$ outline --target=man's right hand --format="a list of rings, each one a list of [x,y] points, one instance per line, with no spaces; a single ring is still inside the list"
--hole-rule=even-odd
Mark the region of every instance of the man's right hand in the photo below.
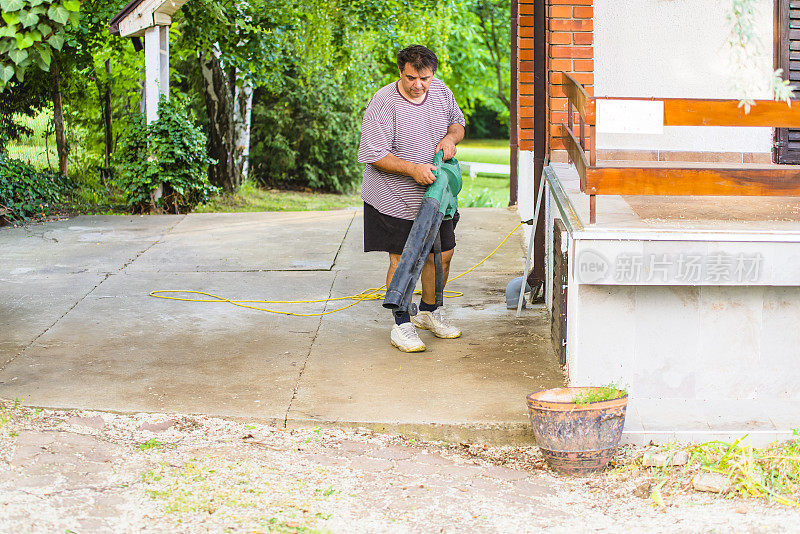
[[[435,182],[436,178],[432,171],[436,169],[436,166],[431,164],[416,164],[412,172],[411,176],[418,184],[426,186]]]

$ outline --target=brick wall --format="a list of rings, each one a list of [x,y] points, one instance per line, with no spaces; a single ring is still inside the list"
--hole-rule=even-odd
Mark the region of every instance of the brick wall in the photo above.
[[[593,0],[545,0],[547,11],[547,24],[548,126],[549,135],[548,148],[549,152],[565,149],[560,137],[558,124],[566,122],[567,101],[561,88],[561,77],[559,72],[568,72],[592,94],[594,78],[593,51]],[[519,0],[519,24],[518,35],[519,57],[519,145],[521,150],[533,150],[533,133],[534,33],[533,9],[537,0]]]

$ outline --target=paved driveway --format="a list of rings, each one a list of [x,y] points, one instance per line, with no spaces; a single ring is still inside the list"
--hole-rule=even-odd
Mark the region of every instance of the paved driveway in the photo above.
[[[504,287],[519,272],[524,262],[521,231],[479,268],[447,287],[466,295],[446,302],[449,315],[466,333],[458,340],[438,340],[425,331],[421,334],[429,349],[409,356],[389,346],[390,314],[376,301],[363,302],[345,311],[322,317],[295,317],[265,313],[224,304],[178,302],[152,298],[148,292],[159,289],[195,289],[235,299],[306,300],[348,295],[383,284],[387,259],[380,253],[363,254],[360,210],[193,215],[182,216],[88,216],[0,231],[0,397],[23,399],[26,405],[125,412],[173,412],[254,418],[287,426],[328,424],[364,426],[448,439],[483,436],[496,440],[528,440],[524,394],[537,389],[561,385],[565,380],[551,350],[545,313],[542,309],[526,311],[519,320],[504,305]],[[504,209],[464,209],[451,275],[463,272],[489,253],[517,223],[517,215]],[[317,303],[282,307],[305,314],[323,309]]]

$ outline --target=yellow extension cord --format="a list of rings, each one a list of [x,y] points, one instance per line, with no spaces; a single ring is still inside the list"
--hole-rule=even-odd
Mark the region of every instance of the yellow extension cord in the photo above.
[[[385,284],[377,288],[369,288],[355,295],[323,299],[311,300],[233,300],[206,292],[190,290],[154,290],[148,294],[152,297],[173,300],[193,302],[224,302],[237,306],[272,313],[294,316],[307,317],[322,316],[338,312],[349,308],[363,301],[383,299],[386,292],[380,293],[386,286]],[[326,302],[339,300],[353,300],[354,302],[339,308],[318,313],[305,314],[276,310],[250,305],[254,303],[267,304],[293,304]],[[479,266],[495,253],[523,223],[521,222],[499,243],[492,252],[468,270],[448,280],[448,283],[467,274]],[[208,299],[195,299],[162,295],[166,293],[195,294],[212,297]],[[462,296],[461,292],[445,290],[445,297],[450,298]],[[421,292],[416,290],[414,294],[418,294]]]

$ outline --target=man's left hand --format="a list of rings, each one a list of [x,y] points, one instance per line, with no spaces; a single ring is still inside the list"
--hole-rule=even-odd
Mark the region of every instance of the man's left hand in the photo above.
[[[436,152],[443,150],[444,154],[443,160],[447,160],[451,159],[455,156],[457,151],[455,143],[446,135],[436,146]]]

